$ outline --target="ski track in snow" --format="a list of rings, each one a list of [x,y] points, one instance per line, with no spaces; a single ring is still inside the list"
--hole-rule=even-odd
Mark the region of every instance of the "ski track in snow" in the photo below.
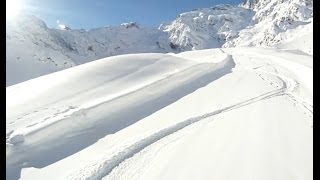
[[[141,139],[137,139],[134,143],[127,145],[109,156],[103,158],[100,162],[96,162],[93,164],[88,164],[70,174],[66,179],[101,179],[109,174],[116,167],[142,150],[163,138],[173,134],[174,133],[197,122],[204,120],[209,117],[246,106],[253,103],[274,97],[281,96],[288,96],[293,101],[301,106],[305,111],[309,113],[309,117],[313,117],[313,106],[309,104],[302,99],[294,95],[293,92],[299,89],[299,82],[286,76],[278,73],[275,64],[266,63],[266,64],[253,67],[237,66],[241,63],[237,61],[237,65],[232,71],[242,70],[254,72],[258,76],[264,81],[274,87],[276,89],[240,102],[197,116],[189,118],[170,126],[155,132]],[[65,109],[58,110],[51,116],[46,117],[39,122],[35,122],[26,126],[26,129],[33,128],[30,132],[25,131],[24,135],[18,133],[12,136],[15,132],[13,131],[7,132],[6,137],[7,141],[14,145],[19,144],[23,145],[24,139],[33,134],[37,134],[37,130],[42,131],[41,126],[39,126],[38,130],[35,127],[50,120],[47,125],[51,126],[58,123],[58,127],[63,125],[59,124],[68,118],[73,117],[85,117],[87,113],[96,108],[127,96],[142,92],[150,87],[155,87],[155,85],[171,81],[175,77],[180,77],[176,75],[182,72],[177,72],[165,78],[116,97],[113,99],[102,99],[86,105],[82,105],[81,107],[71,106]],[[210,73],[218,71],[220,69],[215,69],[198,76],[197,80],[204,78],[206,73]],[[228,54],[228,60],[233,62],[232,55],[220,49],[222,53]],[[267,66],[273,68],[273,72],[261,69]],[[7,145],[7,156],[11,153],[10,150],[12,146]],[[200,65],[196,65],[186,69],[185,72],[188,72],[188,69],[193,69]],[[31,115],[31,113],[26,113],[20,118]],[[40,110],[34,110],[33,113],[38,113]],[[275,82],[274,78],[278,79]]]
[[[169,127],[163,129],[150,135],[145,138],[138,141],[120,151],[117,152],[110,157],[106,158],[106,159],[91,165],[86,166],[67,177],[66,179],[88,179],[99,180],[109,175],[114,168],[118,166],[127,159],[131,158],[136,154],[144,149],[149,146],[163,138],[168,136],[178,131],[199,121],[205,120],[206,118],[214,116],[218,114],[233,110],[256,102],[274,97],[286,95],[296,102],[309,112],[312,117],[313,112],[308,105],[305,105],[305,102],[298,101],[296,97],[290,93],[298,88],[298,83],[294,80],[285,76],[275,73],[265,71],[257,70],[262,66],[249,69],[246,70],[257,72],[256,73],[259,77],[267,83],[277,88],[277,89],[238,103],[225,107],[221,109],[206,113],[202,115],[190,118]],[[263,74],[273,75],[281,80],[281,85],[267,78],[262,78]],[[277,72],[276,68],[270,64],[266,64],[273,67],[276,72]],[[225,53],[221,48],[220,50]]]
[[[96,163],[98,165],[93,165],[87,166],[67,178],[68,179],[88,179],[97,180],[102,178],[107,175],[117,166],[125,160],[131,157],[135,154],[139,152],[148,146],[163,138],[197,122],[221,113],[236,109],[253,103],[259,101],[273,97],[282,94],[284,89],[275,90],[270,92],[265,93],[261,95],[239,103],[211,112],[195,117],[186,120],[178,123],[174,125],[161,130],[135,143],[121,151],[117,153],[110,158],[102,162]],[[84,174],[81,177],[79,177],[79,173]]]
[[[43,123],[38,123],[30,124],[25,128],[11,134],[7,138],[7,143],[15,145],[6,150],[10,151],[7,156],[7,166],[14,167],[21,163],[37,167],[43,167],[68,156],[95,142],[99,139],[107,135],[115,132],[168,105],[188,94],[226,74],[231,72],[231,68],[235,66],[231,56],[226,56],[220,63],[204,63],[196,64],[190,67],[144,86],[106,101],[104,99],[89,103],[77,108],[69,108],[70,110],[59,110],[59,112],[54,113],[52,117],[46,117]],[[102,118],[95,118],[90,117],[90,113],[103,110],[109,109],[112,113]],[[116,109],[112,109],[112,107],[122,105],[123,101],[132,101],[126,108]],[[7,173],[11,176],[20,172],[21,166]],[[136,97],[140,97],[144,95],[144,99],[137,102]],[[108,119],[116,123],[111,128]],[[57,130],[54,134],[49,135],[53,128]],[[59,141],[59,139],[67,137],[68,141]],[[156,88],[160,92],[151,94],[147,92],[154,92]],[[44,147],[49,146],[52,148],[46,148],[36,149],[40,146]],[[72,124],[72,128],[65,128]],[[141,108],[146,109],[141,112]],[[46,141],[42,141],[45,136]],[[90,121],[84,120],[89,118]],[[47,157],[51,154],[50,158]]]
[[[290,98],[301,107],[309,114],[309,117],[313,117],[313,105],[312,105],[293,93],[299,89],[299,82],[296,80],[288,77],[284,75],[279,74],[277,70],[273,64],[267,63],[268,64],[251,69],[253,70],[257,72],[264,73],[279,77],[281,79],[285,81],[288,86],[285,91],[286,95]],[[283,66],[287,64],[287,63],[291,64],[290,67],[294,66],[298,66],[304,69],[309,69],[308,67],[304,67],[303,65],[295,63],[296,62],[289,62],[289,61],[282,58],[277,58],[279,61],[276,62],[279,63],[280,66]],[[275,73],[259,70],[262,67],[266,66],[266,65],[269,66],[273,67],[275,71]],[[261,77],[261,74],[259,74],[260,77],[264,80],[265,80],[269,81],[271,85],[274,85],[275,83],[268,79],[265,79]],[[271,58],[269,59],[273,59],[274,57],[270,55],[263,54],[264,56],[269,57]],[[249,52],[255,55],[262,56],[259,54]],[[297,73],[298,72],[294,72],[294,69],[291,70],[295,73]],[[246,68],[249,70],[251,70],[250,69]]]

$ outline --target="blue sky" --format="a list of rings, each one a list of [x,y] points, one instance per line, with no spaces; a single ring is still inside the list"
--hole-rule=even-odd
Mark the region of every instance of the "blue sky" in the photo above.
[[[145,26],[159,27],[160,23],[174,20],[180,13],[190,11],[196,8],[210,7],[219,4],[232,4],[239,5],[243,0],[21,0],[25,6],[24,10],[30,14],[33,14],[44,20],[49,27],[58,28],[57,21],[58,20],[62,23],[74,29],[78,29],[82,28],[87,29],[112,25],[118,25],[124,22],[137,22]]]

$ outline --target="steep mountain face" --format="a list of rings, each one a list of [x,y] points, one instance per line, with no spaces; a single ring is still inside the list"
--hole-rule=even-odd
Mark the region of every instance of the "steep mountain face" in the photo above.
[[[303,26],[312,22],[313,12],[313,0],[245,0],[244,3],[238,6],[224,5],[219,5],[211,8],[199,9],[189,12],[180,14],[180,16],[170,24],[162,24],[159,28],[170,34],[170,41],[181,50],[190,50],[211,48],[224,47],[247,46],[272,46],[281,42],[287,38],[289,30],[294,29],[299,26]]]
[[[132,53],[155,52],[171,52],[172,50],[166,33],[161,31],[156,28],[150,28],[142,27],[135,23],[126,23],[113,27],[106,27],[88,30],[61,30],[48,28],[43,21],[33,16],[26,15],[19,17],[15,22],[7,21],[6,37],[7,53],[6,63],[7,69],[7,86],[43,75],[84,63],[101,58],[116,55]]]
[[[193,10],[193,11],[180,14],[178,18],[169,24],[164,24],[160,25],[160,29],[170,34],[170,41],[178,48],[182,51],[187,50],[193,50],[209,48],[215,48],[220,47],[227,42],[237,37],[239,31],[249,25],[254,14],[254,12],[250,9],[229,5],[218,5],[211,8],[206,8]]]
[[[6,37],[7,53],[7,86],[57,71],[104,57],[131,53],[158,52],[162,53],[225,47],[250,46],[267,46],[290,47],[302,50],[312,55],[313,0],[246,0],[240,6],[226,5],[219,5],[209,8],[196,9],[190,12],[182,13],[173,22],[161,24],[158,28],[151,28],[143,27],[136,23],[125,23],[118,26],[105,27],[88,30],[73,30],[66,26],[63,30],[48,28],[44,22],[33,16],[20,16],[15,22],[7,21]],[[304,41],[306,37],[308,44],[304,49],[294,46],[289,42]]]
[[[244,29],[239,32],[239,37],[235,38],[230,41],[225,43],[222,47],[249,46],[272,46],[276,44],[280,43],[287,39],[292,29],[312,23],[313,15],[313,0],[248,0],[244,2],[243,7],[247,8],[251,8],[255,13],[252,19],[251,25]]]

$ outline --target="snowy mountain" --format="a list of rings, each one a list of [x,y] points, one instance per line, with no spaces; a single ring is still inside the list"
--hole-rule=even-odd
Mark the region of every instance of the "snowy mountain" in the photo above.
[[[220,47],[227,42],[235,38],[240,30],[248,26],[254,13],[251,9],[229,5],[218,5],[211,8],[196,9],[191,12],[181,13],[178,18],[171,23],[166,25],[162,24],[159,28],[166,32],[170,33],[170,40],[178,49],[182,51],[189,50],[196,50],[210,48],[215,48]]]
[[[22,15],[15,22],[7,21],[6,37],[7,53],[7,86],[8,86],[43,75],[105,57],[123,54],[133,53],[154,52],[167,52],[172,51],[167,36],[167,34],[155,28],[149,28],[143,27],[136,23],[125,23],[118,26],[100,28],[88,30],[61,30],[48,28],[44,22],[34,16]]]
[[[33,16],[21,15],[16,22],[7,21],[7,31],[6,35],[7,53],[7,86],[77,65],[101,58],[116,55],[132,53],[155,52],[178,52],[190,50],[224,47],[249,46],[271,46],[278,45],[291,39],[302,39],[301,32],[310,32],[310,24],[313,24],[313,1],[307,0],[290,0],[286,1],[278,0],[265,0],[261,1],[253,0],[249,0],[238,6],[226,5],[218,5],[211,8],[196,9],[190,12],[183,13],[171,23],[161,24],[159,29],[142,27],[136,23],[125,23],[119,26],[99,28],[88,30],[61,30],[48,28],[44,22]],[[309,47],[303,52],[312,53],[312,47]],[[296,29],[305,29],[299,31],[299,33],[291,33]],[[308,33],[307,37],[312,38],[312,33]],[[300,49],[302,47],[294,47]]]
[[[251,25],[247,27],[239,32],[239,37],[232,40],[223,45],[224,47],[247,46],[270,46],[281,43],[287,39],[287,36],[290,36],[292,32],[290,30],[303,27],[308,24],[312,23],[313,15],[313,0],[249,0],[244,3],[243,7],[254,9],[252,10],[256,12],[252,19]],[[296,34],[298,39],[299,34]]]
[[[225,5],[219,5],[209,8],[196,9],[190,12],[180,14],[178,18],[171,22],[162,24],[158,28],[151,28],[143,27],[136,23],[125,23],[118,26],[106,27],[87,30],[74,30],[68,27],[61,30],[48,28],[44,22],[33,16],[22,15],[15,22],[7,21],[6,39],[7,49],[7,86],[8,86],[50,73],[105,57],[123,54],[150,52],[156,53],[177,52],[222,47],[255,46],[278,46],[290,40],[309,38],[308,41],[312,41],[312,33],[311,29],[313,24],[313,0],[247,0],[239,6]],[[312,55],[312,45],[306,48],[294,47]]]
[[[180,14],[180,16],[170,24],[163,24],[159,27],[170,34],[170,41],[182,50],[189,50],[222,47],[251,46],[272,46],[280,43],[284,41],[292,29],[303,26],[312,22],[313,12],[313,1],[307,0],[260,0],[249,0],[238,6],[224,5],[219,5],[211,8],[197,9],[191,12]]]

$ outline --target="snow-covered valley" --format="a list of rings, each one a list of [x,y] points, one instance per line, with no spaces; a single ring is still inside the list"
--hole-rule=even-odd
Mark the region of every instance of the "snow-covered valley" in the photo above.
[[[222,5],[183,13],[171,23],[162,24],[159,28],[146,28],[134,23],[125,23],[119,26],[85,30],[60,30],[47,28],[45,23],[34,17],[26,16],[7,26],[7,60],[6,117],[6,176],[8,180],[36,180],[93,179],[102,180],[137,179],[142,180],[179,179],[183,180],[210,179],[309,180],[313,179],[313,15],[313,0],[248,0],[238,6]]]

